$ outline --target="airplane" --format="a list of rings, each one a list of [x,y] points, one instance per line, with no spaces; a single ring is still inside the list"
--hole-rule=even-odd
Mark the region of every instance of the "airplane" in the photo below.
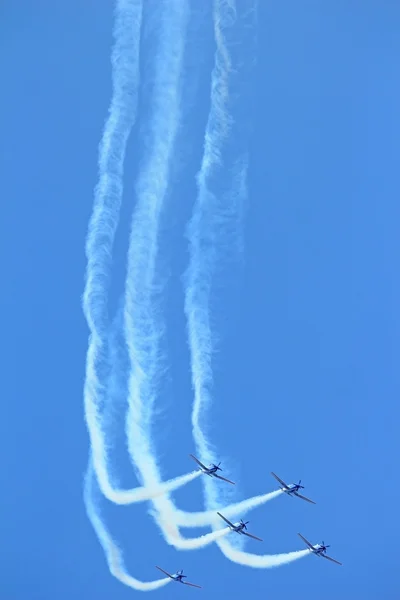
[[[189,456],[195,461],[197,462],[203,472],[211,477],[215,477],[222,480],[234,485],[236,483],[217,474],[217,470],[223,471],[220,467],[221,462],[217,464],[219,465],[211,464],[210,467],[207,467],[197,459],[194,455],[190,454]]]
[[[325,545],[323,541],[322,540],[322,544],[317,544],[313,545],[305,538],[299,533],[298,534],[300,537],[314,554],[320,557],[325,558],[339,565],[342,565],[342,563],[326,555],[326,549],[331,546],[329,545]]]
[[[283,486],[281,489],[290,496],[294,495],[312,504],[317,504],[312,500],[299,493],[298,489],[304,489],[304,486],[301,485],[301,479],[298,484],[293,483],[291,484],[287,484],[275,474],[276,473],[271,472],[272,476]]]
[[[259,541],[263,541],[262,539],[258,537],[244,531],[246,528],[247,530],[247,524],[249,521],[245,522],[241,519],[239,523],[235,524],[231,523],[228,519],[224,517],[221,513],[217,512],[218,515],[228,524],[232,531],[234,531],[240,534],[245,535],[251,538],[255,539]]]
[[[158,566],[155,567],[160,570],[163,573],[172,579],[173,581],[183,583],[181,584],[187,585],[193,587],[200,588],[201,590],[201,586],[188,582],[184,582],[183,579],[187,577],[187,576],[183,574],[183,570],[178,570],[175,574],[171,574],[167,572]]]

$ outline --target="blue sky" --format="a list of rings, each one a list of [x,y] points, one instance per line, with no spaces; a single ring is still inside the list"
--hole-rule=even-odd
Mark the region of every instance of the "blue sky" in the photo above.
[[[251,531],[265,539],[263,545],[247,543],[246,550],[271,553],[302,549],[297,530],[312,541],[331,543],[330,554],[345,564],[342,568],[311,557],[276,570],[251,570],[228,562],[214,545],[196,552],[179,552],[166,545],[143,505],[121,508],[102,503],[107,524],[122,545],[128,570],[145,581],[156,577],[155,563],[173,571],[183,567],[192,581],[204,585],[202,592],[170,585],[154,594],[170,599],[178,594],[205,593],[209,599],[228,594],[276,595],[296,585],[299,600],[324,590],[324,597],[395,597],[398,590],[394,549],[398,534],[397,501],[400,489],[396,479],[398,451],[399,340],[398,227],[399,218],[397,164],[400,137],[398,61],[398,6],[392,2],[272,3],[259,1],[257,63],[251,77],[248,194],[243,222],[244,251],[241,264],[227,263],[219,276],[213,324],[220,337],[214,367],[215,386],[210,433],[238,486],[239,499],[275,489],[270,470],[293,482],[301,477],[316,507],[283,496],[249,514]],[[81,492],[89,447],[82,398],[88,330],[81,308],[85,266],[84,244],[97,176],[97,148],[111,95],[112,3],[42,2],[29,6],[19,0],[1,11],[2,85],[0,154],[3,190],[1,229],[3,352],[3,418],[1,422],[1,451],[5,461],[0,505],[2,528],[0,592],[8,598],[95,597],[122,600],[137,592],[124,587],[109,575],[103,553],[86,516]],[[189,261],[184,231],[196,194],[194,176],[200,165],[214,51],[210,9],[195,15],[201,52],[189,43],[184,65],[199,74],[184,91],[183,125],[170,202],[163,229],[169,282],[166,291],[169,377],[159,403],[166,411],[156,420],[155,436],[165,476],[171,477],[191,470],[188,453],[194,451],[190,427],[191,390],[181,276]],[[132,198],[122,209],[113,269],[112,306],[116,304],[123,283]],[[197,480],[174,495],[182,509],[202,509],[202,486]],[[125,181],[132,188],[138,169],[135,139],[128,146]],[[148,86],[141,89],[139,128],[145,128]],[[137,481],[123,463],[123,484],[130,487]],[[152,31],[142,44],[151,56]],[[156,6],[155,0],[146,4],[148,12]],[[196,31],[193,19],[189,26],[192,37]]]

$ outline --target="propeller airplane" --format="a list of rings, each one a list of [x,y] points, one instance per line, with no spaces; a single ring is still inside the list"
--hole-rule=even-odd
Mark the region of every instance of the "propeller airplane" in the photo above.
[[[234,531],[240,534],[245,535],[249,537],[259,541],[263,541],[262,539],[258,537],[244,531],[247,527],[247,523],[249,523],[249,521],[245,522],[241,519],[239,523],[235,524],[231,523],[228,519],[224,517],[221,513],[217,512],[218,515],[228,524],[232,531]]]
[[[222,480],[234,485],[236,484],[232,481],[221,476],[217,474],[217,471],[223,471],[220,467],[221,462],[216,465],[217,464],[212,464],[208,467],[207,467],[197,459],[194,455],[190,454],[189,456],[198,464],[203,472],[211,477],[215,477]]]
[[[175,574],[171,574],[167,572],[158,566],[155,567],[174,581],[182,583],[182,584],[202,589],[201,588],[201,586],[188,582],[183,581],[183,578],[186,578],[187,576],[183,574],[183,570],[178,570]]]
[[[326,555],[326,549],[330,547],[330,545],[325,545],[323,540],[321,544],[317,544],[313,545],[305,538],[299,533],[298,534],[299,536],[305,543],[309,548],[315,555],[320,557],[325,558],[339,565],[343,565],[340,562]]]
[[[287,494],[292,497],[292,494],[312,504],[317,504],[312,500],[299,493],[299,489],[304,489],[304,485],[301,485],[301,479],[296,485],[295,483],[287,484],[275,474],[276,473],[271,472],[272,476],[282,485],[281,489]]]

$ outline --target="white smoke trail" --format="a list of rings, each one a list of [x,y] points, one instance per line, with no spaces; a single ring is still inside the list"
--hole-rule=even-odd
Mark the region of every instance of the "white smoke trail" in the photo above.
[[[188,0],[170,3],[165,0],[157,5],[162,14],[163,30],[155,60],[154,98],[151,115],[151,134],[148,148],[136,188],[137,203],[132,219],[128,256],[124,314],[126,341],[130,362],[128,390],[128,410],[126,424],[129,454],[140,479],[146,488],[154,489],[159,487],[161,479],[151,440],[151,428],[154,402],[158,389],[160,370],[160,342],[164,330],[157,313],[156,267],[158,252],[158,239],[161,213],[168,188],[169,172],[180,120],[181,79],[186,27],[189,14]],[[196,539],[186,539],[181,536],[174,522],[174,506],[168,494],[151,499],[156,510],[152,513],[161,529],[167,542],[181,549],[190,549],[202,547],[220,538],[212,533]]]
[[[108,388],[108,395],[112,404],[118,398],[125,396],[125,390],[121,382],[124,375],[124,370],[119,363],[121,359],[120,349],[118,349],[120,336],[119,329],[122,324],[118,315],[114,322],[111,333],[110,352],[114,358],[113,365],[114,372],[110,377],[111,387]],[[147,487],[132,490],[120,491],[114,495],[105,494],[107,498],[117,504],[129,504],[153,498],[159,495],[173,491],[171,487],[174,480],[179,488],[179,480],[187,476],[156,484],[150,494]],[[255,508],[259,507],[283,494],[282,489],[262,494],[223,507],[224,514],[227,518],[242,517]],[[173,511],[173,519],[177,526],[190,528],[207,527],[215,521],[215,510],[192,512],[184,511],[175,507]],[[113,407],[109,405],[110,421]],[[196,474],[205,476],[199,469]],[[106,438],[106,442],[110,445],[110,440]],[[214,483],[219,486],[219,481]],[[158,487],[160,493],[156,492]]]
[[[152,591],[163,587],[172,581],[170,578],[164,578],[150,582],[143,582],[128,574],[125,568],[123,559],[122,552],[104,525],[100,516],[100,512],[93,499],[93,482],[94,474],[93,469],[92,458],[90,456],[84,483],[84,496],[87,513],[92,525],[103,548],[107,561],[110,573],[122,583],[133,589],[141,591]]]
[[[154,103],[151,119],[151,132],[150,147],[137,184],[137,203],[132,220],[128,257],[128,268],[125,295],[125,317],[126,339],[131,366],[129,377],[128,409],[126,424],[129,452],[134,466],[145,487],[152,490],[159,488],[161,479],[151,440],[151,429],[154,402],[158,389],[160,362],[160,342],[164,329],[157,316],[156,280],[159,224],[164,200],[167,193],[170,167],[180,120],[180,99],[182,64],[185,41],[185,32],[188,15],[188,6],[186,0],[171,4],[166,2],[158,6],[164,13],[161,45],[156,57]],[[175,524],[175,507],[168,494],[156,497],[152,494],[151,500],[156,510],[152,512],[168,543],[180,549],[192,549],[206,546],[230,532],[229,527],[194,539],[183,538]]]
[[[88,264],[87,283],[84,296],[84,309],[91,331],[85,390],[86,417],[91,438],[94,465],[101,489],[108,498],[119,503],[138,501],[176,488],[202,473],[196,472],[161,484],[156,462],[152,453],[149,435],[156,378],[154,367],[159,365],[158,349],[161,332],[154,327],[155,322],[148,312],[153,308],[154,283],[158,225],[163,199],[167,190],[168,166],[179,121],[179,67],[183,49],[182,26],[187,14],[187,5],[163,7],[167,18],[179,17],[164,40],[166,45],[160,55],[165,57],[171,49],[171,61],[164,64],[164,79],[158,74],[158,100],[162,99],[163,108],[154,119],[154,130],[161,135],[161,142],[149,162],[147,172],[139,184],[139,205],[133,220],[133,233],[130,246],[130,266],[137,275],[133,280],[143,286],[127,303],[126,319],[131,360],[134,368],[131,374],[130,414],[126,420],[130,453],[146,487],[132,490],[115,490],[110,483],[107,467],[107,454],[102,428],[102,388],[99,373],[103,365],[105,350],[106,299],[109,265],[122,195],[122,173],[126,142],[134,120],[133,113],[129,121],[127,101],[130,94],[136,100],[137,85],[132,87],[131,75],[138,75],[138,61],[126,55],[126,49],[135,49],[133,38],[123,37],[130,22],[136,24],[139,34],[141,17],[141,6],[139,2],[120,1],[117,5],[116,42],[113,54],[114,80],[114,95],[100,150],[100,181],[96,194],[95,205],[90,225],[87,246]],[[167,496],[152,500],[157,512],[156,517],[169,543],[183,549],[194,549],[220,539],[229,532],[227,528],[190,540],[181,537],[174,521],[175,507]],[[164,583],[144,584],[126,575],[119,549],[110,538],[95,512],[85,487],[85,497],[89,516],[106,551],[112,573],[128,585],[144,585],[147,590]],[[146,233],[141,237],[142,246],[138,245],[137,220]],[[150,198],[154,205],[150,208],[140,203],[140,195],[144,200]],[[137,325],[135,319],[138,307],[142,309]],[[190,523],[194,523],[191,513],[187,513]],[[184,521],[184,513],[180,510],[179,518]],[[168,79],[173,85],[165,86]],[[135,46],[138,52],[138,35]],[[127,296],[129,300],[129,275]],[[132,421],[132,412],[137,418]],[[144,395],[146,403],[141,405]],[[226,126],[221,119],[220,126]]]
[[[116,489],[112,484],[108,468],[107,448],[105,443],[102,413],[104,409],[104,387],[102,381],[107,370],[107,328],[108,324],[107,293],[113,245],[118,222],[123,190],[123,168],[127,141],[136,118],[137,96],[139,81],[139,49],[142,14],[142,0],[118,0],[116,4],[114,34],[115,42],[112,53],[113,94],[99,150],[99,182],[96,188],[93,210],[89,225],[86,245],[87,263],[86,283],[83,298],[83,309],[91,332],[87,354],[86,375],[84,390],[85,415],[90,437],[94,466],[102,492],[111,501],[117,504],[128,504],[145,500],[174,490],[188,483],[200,475],[197,471],[170,480],[152,488],[136,488],[129,490]]]
[[[241,551],[234,548],[229,544],[227,540],[220,539],[218,542],[218,546],[226,557],[233,562],[245,566],[263,569],[277,567],[290,563],[305,557],[311,553],[308,549],[304,550],[272,555],[258,555]]]
[[[188,233],[190,245],[190,261],[186,276],[185,302],[192,367],[192,380],[194,391],[194,400],[192,412],[192,425],[197,451],[204,462],[216,462],[216,458],[204,431],[206,427],[206,413],[211,404],[213,337],[210,322],[210,298],[213,275],[219,246],[223,243],[218,237],[220,226],[220,217],[229,213],[229,207],[221,206],[221,201],[212,190],[212,180],[216,170],[222,164],[222,152],[230,120],[228,105],[229,91],[229,75],[231,64],[222,29],[231,24],[236,14],[234,1],[215,0],[214,24],[217,48],[212,78],[211,109],[206,131],[202,164],[198,177],[198,195]],[[234,562],[256,568],[268,568],[285,564],[306,555],[305,551],[276,555],[255,555],[233,548],[227,539],[220,539],[215,541],[225,556]],[[205,501],[209,513],[222,504],[218,488],[209,480],[205,479]],[[218,521],[216,517],[213,522],[213,527],[218,529]]]
[[[138,0],[118,0],[115,8],[114,45],[112,53],[113,83],[113,93],[108,117],[99,149],[99,182],[96,189],[93,211],[89,225],[86,247],[87,261],[86,284],[83,297],[83,308],[91,333],[88,347],[84,393],[85,415],[90,437],[93,464],[102,491],[107,498],[118,505],[147,500],[153,496],[160,496],[190,482],[202,474],[198,471],[152,486],[124,490],[116,489],[112,484],[108,468],[107,449],[104,438],[103,415],[105,401],[103,381],[107,372],[107,330],[108,324],[107,295],[112,252],[122,198],[123,186],[123,167],[127,141],[136,117],[137,93],[139,82],[139,47],[142,16],[142,3]],[[87,504],[86,509],[104,547],[108,548],[109,558],[116,573],[123,573],[123,565],[119,558],[119,551],[107,534],[99,518],[95,516],[93,504]],[[85,501],[89,502],[90,498],[85,487]]]
[[[125,360],[122,356],[123,351],[122,342],[123,334],[121,312],[119,311],[114,321],[110,337],[110,353],[113,357],[112,372],[110,376],[109,385],[107,389],[109,404],[105,413],[105,420],[112,421],[113,405],[119,403],[119,398],[125,397],[126,393],[125,387],[122,383],[126,368]],[[282,489],[262,494],[223,507],[224,514],[227,518],[242,517],[255,508],[259,507],[283,494]],[[215,510],[192,512],[184,511],[175,507],[173,513],[173,519],[178,526],[190,528],[207,527],[215,521]],[[106,497],[117,504],[127,504],[142,501],[142,496],[148,496],[144,499],[150,499],[158,495],[155,487],[152,494],[146,493],[147,488],[138,488],[131,490],[118,492],[115,499],[105,493]],[[173,480],[164,483],[159,483],[160,492],[165,484],[164,494],[173,491],[168,487]],[[106,442],[110,447],[112,441],[107,427],[103,427],[107,433]],[[197,475],[207,477],[198,469]],[[225,485],[225,483],[215,482],[216,485]],[[180,478],[175,478],[178,485]]]
[[[211,191],[210,182],[216,169],[221,163],[221,153],[229,129],[230,117],[227,105],[229,89],[228,85],[231,66],[221,27],[225,24],[232,23],[236,14],[234,1],[214,0],[214,26],[216,45],[215,63],[212,75],[211,96],[211,107],[205,135],[204,150],[201,168],[197,176],[198,194],[188,232],[190,251],[190,261],[186,274],[185,303],[185,313],[187,318],[189,343],[192,365],[192,382],[194,390],[194,401],[192,411],[192,426],[195,443],[201,460],[207,463],[218,462],[209,442],[204,433],[207,411],[211,405],[212,369],[211,363],[213,348],[209,309],[212,280],[219,240],[217,228],[221,209],[218,197]],[[219,497],[218,489],[210,479],[204,479],[204,486],[206,507],[209,511],[220,507],[224,504]]]
[[[249,511],[266,503],[276,498],[283,493],[280,489],[263,495],[259,495],[236,503],[233,503],[223,508],[224,515],[229,519],[238,516],[244,517]],[[176,508],[174,514],[176,524],[186,527],[197,527],[210,525],[216,521],[216,514],[215,510],[202,511],[189,513]]]
[[[164,198],[167,192],[168,173],[179,123],[180,82],[184,44],[184,33],[188,9],[184,2],[166,7],[165,24],[162,47],[159,56],[159,69],[156,75],[151,149],[137,185],[138,202],[132,221],[130,242],[128,254],[128,271],[126,284],[125,311],[126,338],[131,364],[129,379],[129,409],[126,422],[129,452],[139,476],[146,488],[156,489],[160,484],[160,474],[152,447],[150,429],[153,416],[153,406],[157,390],[160,351],[159,347],[163,329],[157,318],[155,282],[159,223]],[[168,494],[162,497],[152,498],[153,514],[168,542],[179,549],[190,549],[203,547],[211,542],[221,540],[230,530],[226,528],[194,539],[184,539],[176,526],[177,516],[181,523],[197,526],[213,519],[212,510],[208,511],[205,517],[201,512],[196,522],[196,515],[177,511]],[[228,507],[227,515],[234,515],[239,510],[248,510],[279,495],[280,491]],[[221,77],[221,65],[214,76],[213,88],[218,87],[217,96],[222,103],[222,96],[227,93],[226,77]],[[211,119],[222,137],[227,124],[220,106]],[[228,54],[222,44],[219,15],[216,24],[216,37],[223,60],[227,61]]]
[[[104,401],[104,388],[102,382],[107,372],[107,331],[108,323],[107,294],[113,245],[118,222],[123,190],[123,168],[127,141],[136,118],[137,96],[139,81],[139,47],[142,16],[142,0],[117,0],[115,8],[114,43],[111,60],[112,64],[113,92],[108,116],[99,148],[99,181],[95,191],[93,211],[90,219],[86,244],[87,265],[85,289],[83,296],[83,310],[90,330],[90,334],[86,365],[86,376],[84,390],[85,417],[89,433],[94,466],[101,488],[109,498],[115,501],[119,499],[119,491],[112,488],[107,467],[107,451],[102,430],[101,417]]]

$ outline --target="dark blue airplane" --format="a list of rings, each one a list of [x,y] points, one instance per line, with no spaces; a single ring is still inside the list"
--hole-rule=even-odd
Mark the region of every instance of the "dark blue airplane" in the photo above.
[[[183,570],[178,570],[175,574],[171,574],[167,572],[158,566],[155,567],[174,581],[179,582],[185,585],[191,586],[192,587],[201,588],[201,586],[188,582],[184,582],[183,579],[187,577],[187,576],[183,574]]]
[[[194,455],[190,454],[190,456],[200,467],[203,472],[211,477],[215,477],[231,484],[235,484],[234,482],[223,477],[217,474],[217,471],[223,471],[220,467],[221,462],[217,464],[219,465],[211,464],[210,467],[207,467],[197,459]]]
[[[249,521],[245,522],[241,519],[238,523],[234,524],[224,517],[221,513],[217,512],[217,513],[229,526],[231,530],[243,535],[250,537],[259,541],[263,541],[262,539],[255,536],[244,531],[247,527],[247,523],[249,523]]]
[[[317,544],[313,545],[305,538],[299,533],[298,534],[300,537],[315,555],[320,557],[325,558],[339,565],[343,565],[340,562],[326,555],[326,549],[331,546],[329,545],[325,545],[323,541],[322,540],[322,544]]]
[[[301,480],[296,485],[295,483],[287,484],[275,474],[276,473],[271,472],[272,476],[282,485],[282,491],[283,491],[290,496],[294,495],[310,503],[317,504],[310,499],[299,493],[299,489],[304,489],[304,486],[301,485]]]

